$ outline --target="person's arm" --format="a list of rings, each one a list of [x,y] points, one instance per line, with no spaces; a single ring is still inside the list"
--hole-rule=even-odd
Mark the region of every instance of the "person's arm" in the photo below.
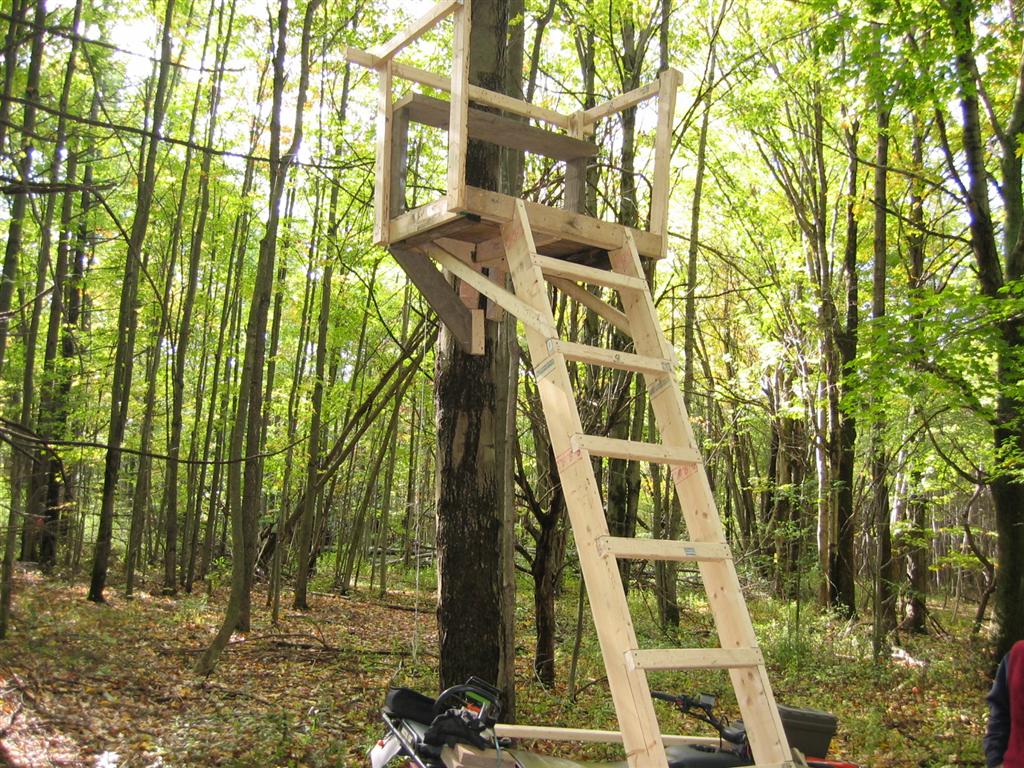
[[[997,670],[996,676],[991,690],[987,697],[989,708],[989,717],[987,729],[984,741],[987,768],[995,768],[1003,763],[1003,757],[1008,745],[1011,724],[1008,679],[1008,657],[1004,657]]]

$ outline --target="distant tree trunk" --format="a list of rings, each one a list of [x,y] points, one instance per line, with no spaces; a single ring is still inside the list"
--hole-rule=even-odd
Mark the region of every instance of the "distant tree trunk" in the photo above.
[[[34,370],[35,344],[42,313],[43,294],[50,262],[51,235],[58,194],[56,190],[64,170],[63,157],[68,156],[64,181],[72,185],[77,175],[78,147],[69,148],[67,141],[67,114],[78,51],[78,41],[73,39],[67,61],[60,99],[54,153],[50,171],[50,182],[54,189],[48,197],[41,229],[37,277],[31,329],[26,341],[22,399],[22,426],[31,427],[30,421],[26,418],[35,396]],[[63,194],[59,228],[57,258],[54,268],[41,380],[37,431],[43,439],[55,439],[59,411],[55,402],[56,364],[61,321],[64,311],[64,292],[68,269],[71,237],[71,224],[75,195],[70,187]],[[46,571],[57,563],[57,544],[60,509],[59,493],[52,495],[49,481],[51,464],[58,474],[61,470],[59,457],[40,449],[35,456],[27,509],[30,520],[39,522],[33,556]],[[77,0],[73,14],[73,28],[77,28],[82,16],[83,1]]]
[[[233,553],[231,591],[224,621],[216,637],[197,663],[196,672],[209,675],[235,629],[248,631],[250,623],[251,583],[255,558],[257,513],[260,508],[262,461],[259,455],[263,426],[262,392],[267,323],[273,283],[280,206],[289,168],[296,157],[302,140],[302,119],[309,78],[309,51],[312,21],[320,0],[308,0],[302,30],[300,75],[291,145],[282,157],[280,152],[281,110],[284,93],[288,13],[288,0],[280,0],[274,60],[273,103],[271,109],[270,174],[269,206],[266,229],[261,245],[246,332],[246,343],[236,418],[235,432],[242,432],[244,422],[245,441],[244,482],[240,504],[231,510],[232,545]],[[240,452],[242,441],[236,433],[233,448]]]
[[[923,479],[921,471],[916,469],[911,472],[908,506],[908,516],[911,526],[911,540],[908,548],[906,565],[909,584],[909,597],[904,627],[916,634],[927,633],[928,608],[927,599],[929,580],[928,564],[931,535],[927,522],[927,504],[925,495],[921,490]],[[925,228],[923,202],[923,184],[915,178],[911,180],[909,223],[910,230],[907,236],[908,273],[909,285],[912,296],[926,290],[924,274],[925,240]],[[920,171],[924,166],[924,131],[916,115],[913,121],[912,151],[913,169]],[[922,322],[920,313],[913,314],[913,322],[916,326]],[[915,363],[915,368],[920,369],[920,365]]]
[[[147,147],[144,170],[140,176],[133,224],[126,254],[118,318],[118,334],[112,381],[110,417],[100,514],[88,599],[103,603],[112,540],[115,497],[131,388],[137,318],[137,296],[139,272],[154,194],[156,175],[156,163],[168,98],[171,63],[171,30],[176,0],[167,0],[161,35],[161,55],[153,104],[152,136]]]
[[[1019,147],[1024,135],[1024,67],[1017,71],[1011,115],[997,135],[1000,152],[1001,192],[1004,219],[1001,255],[989,201],[989,170],[985,161],[985,141],[982,135],[977,76],[979,70],[974,50],[975,40],[972,23],[975,13],[974,0],[955,0],[945,5],[956,53],[956,79],[963,120],[962,147],[968,174],[968,184],[964,191],[981,294],[993,302],[1018,301],[1018,290],[1004,290],[1024,277],[1024,204]],[[1021,425],[1024,399],[1019,393],[1024,345],[1024,319],[1018,312],[1009,312],[997,327],[1001,342],[998,352],[996,382],[999,392],[992,424],[995,455],[1007,457],[989,482],[996,512],[998,576],[995,597],[996,633],[995,658],[1001,658],[1017,640],[1024,639],[1024,557],[1024,482],[1020,475],[1020,458],[1024,453],[1024,429]]]
[[[885,647],[889,636],[896,627],[896,596],[895,561],[893,557],[886,453],[884,443],[885,420],[877,415],[872,425],[872,436],[870,464],[872,475],[872,509],[875,523],[876,559],[873,648],[876,659],[886,654]],[[874,184],[874,230],[873,253],[874,257],[872,319],[876,324],[884,319],[886,310],[887,244],[887,176],[889,133],[889,106],[879,103],[877,114],[877,136]]]
[[[840,412],[837,452],[836,480],[838,487],[836,493],[836,527],[834,556],[831,561],[831,601],[836,610],[849,617],[856,615],[855,581],[856,565],[854,557],[855,524],[853,491],[857,429],[856,417],[851,408],[843,407]],[[850,391],[854,375],[852,366],[857,354],[859,316],[859,279],[857,266],[858,232],[857,206],[859,158],[857,148],[858,121],[853,120],[845,133],[849,160],[846,214],[846,235],[844,269],[847,285],[847,306],[845,329],[836,337],[841,367],[841,388],[844,393]]]
[[[171,377],[172,401],[170,420],[171,430],[168,446],[168,458],[162,505],[165,522],[164,590],[171,593],[176,592],[176,549],[177,537],[179,460],[183,423],[182,414],[185,390],[185,370],[192,327],[192,318],[205,231],[210,205],[210,176],[212,153],[205,152],[200,163],[198,195],[199,205],[194,218],[187,273],[184,278],[185,295],[182,302]],[[212,145],[216,132],[217,116],[228,43],[232,31],[235,5],[232,1],[226,33],[216,47],[213,78],[206,113],[207,124],[205,135],[206,145]],[[218,16],[218,32],[225,16],[222,2]],[[193,113],[199,113],[199,89],[197,89]],[[187,515],[183,543],[188,545]],[[194,118],[190,130],[190,137],[194,132]],[[186,162],[186,169],[192,156],[189,152]],[[207,29],[213,27],[212,20]]]
[[[28,183],[32,176],[37,106],[40,102],[39,86],[44,50],[43,44],[46,21],[45,0],[35,0],[35,15],[31,40],[31,50],[25,88],[23,119],[19,142],[18,183],[10,207],[10,219],[2,275],[0,279],[0,373],[3,372],[12,301],[19,276],[19,267],[25,219],[29,201]],[[13,45],[5,54],[16,56],[17,45]],[[20,499],[16,501],[17,491],[12,490],[12,501],[20,505]],[[16,28],[16,23],[12,17],[9,33]],[[9,70],[5,77],[13,76],[13,70]],[[26,1],[22,13],[27,11],[28,5]],[[4,110],[10,109],[5,102]]]
[[[334,263],[333,258],[328,258],[324,267],[317,338],[316,357],[311,408],[306,479],[306,488],[312,488],[316,482],[319,469],[320,436],[323,401],[325,368],[330,314],[331,291]],[[304,496],[297,549],[297,569],[295,581],[293,607],[297,610],[308,610],[307,587],[311,567],[310,554],[312,539],[315,494],[308,493]],[[333,218],[336,207],[338,185],[332,187],[331,214]]]

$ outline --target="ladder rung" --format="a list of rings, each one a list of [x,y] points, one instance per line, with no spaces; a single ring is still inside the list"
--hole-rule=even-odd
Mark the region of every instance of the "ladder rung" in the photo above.
[[[716,669],[731,669],[763,666],[764,662],[760,649],[754,648],[730,649],[712,648],[710,649],[661,649],[635,650],[627,652],[627,664],[631,664],[634,669],[653,670]]]
[[[682,562],[702,562],[723,561],[731,559],[731,552],[727,544],[721,543],[642,538],[629,538],[605,536],[598,539],[598,545],[601,550],[618,558],[627,559],[639,559]]]
[[[534,257],[545,276],[555,276],[621,290],[643,291],[647,284],[641,279],[612,271],[587,266],[552,257],[538,255]]]
[[[570,360],[601,365],[607,367],[624,370],[663,375],[673,373],[674,362],[668,359],[643,356],[632,353],[608,349],[555,339],[549,339],[547,345],[549,353],[561,352]]]
[[[593,454],[606,457],[674,465],[696,464],[702,461],[699,451],[691,448],[628,440],[595,435],[575,434],[572,438],[573,447],[583,449]]]

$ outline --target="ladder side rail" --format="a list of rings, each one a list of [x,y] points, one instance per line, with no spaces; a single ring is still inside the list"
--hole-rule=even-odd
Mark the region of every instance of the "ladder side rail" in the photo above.
[[[765,666],[728,670],[749,736],[756,763],[784,763],[792,758]],[[729,561],[702,562],[698,564],[723,649],[757,648],[757,640],[733,563]],[[672,475],[690,536],[695,541],[726,543],[724,532],[703,464],[674,466]],[[664,443],[698,449],[680,389],[676,386],[660,386],[651,396],[650,400]],[[650,291],[622,295],[623,306],[634,330],[634,340],[639,353],[671,355],[671,347],[662,333]],[[609,253],[613,268],[626,275],[640,276],[644,273],[630,233],[626,232],[623,247]]]
[[[590,601],[595,626],[607,670],[609,686],[623,735],[624,745],[631,768],[665,768],[667,761],[646,676],[641,672],[628,669],[625,662],[627,654],[636,649],[637,641],[616,562],[599,550],[598,540],[609,535],[601,498],[591,463],[571,443],[571,436],[583,431],[564,355],[559,351],[549,352],[548,341],[555,336],[556,329],[543,276],[535,260],[536,250],[525,207],[521,200],[517,200],[514,219],[503,227],[502,233],[510,270],[517,295],[545,317],[548,327],[546,334],[527,324],[525,330],[540,394],[588,593],[601,597]]]

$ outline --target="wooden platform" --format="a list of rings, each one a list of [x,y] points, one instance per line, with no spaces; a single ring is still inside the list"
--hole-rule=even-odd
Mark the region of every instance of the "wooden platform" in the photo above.
[[[448,197],[444,196],[428,204],[404,213],[390,220],[389,233],[391,243],[412,246],[447,238],[476,245],[499,239],[502,225],[512,220],[517,199],[507,195],[467,186],[465,190],[465,205],[459,211],[448,211]],[[539,237],[538,250],[541,255],[553,257],[604,268],[608,267],[607,252],[621,246],[623,227],[577,213],[526,201],[530,221]],[[640,256],[659,259],[663,251],[663,237],[649,232],[628,229],[633,234]]]

